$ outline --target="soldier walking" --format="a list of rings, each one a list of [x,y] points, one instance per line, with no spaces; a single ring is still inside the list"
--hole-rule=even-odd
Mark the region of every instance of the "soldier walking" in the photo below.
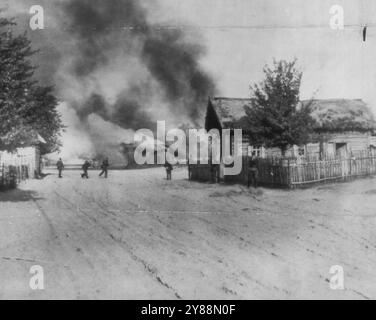
[[[102,163],[101,168],[102,170],[100,174],[98,175],[101,176],[104,174],[104,176],[106,179],[108,175],[108,171],[109,163],[108,158],[105,158]]]
[[[64,166],[63,162],[61,158],[59,158],[58,162],[56,164],[59,176],[59,178],[62,178],[62,172],[64,168]]]
[[[81,175],[82,178],[87,178],[87,179],[89,178],[88,174],[88,170],[90,166],[90,165],[89,161],[86,160],[82,166],[83,172]]]

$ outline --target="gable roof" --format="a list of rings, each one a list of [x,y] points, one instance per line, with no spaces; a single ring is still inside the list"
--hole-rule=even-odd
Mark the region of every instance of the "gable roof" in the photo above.
[[[312,116],[317,122],[319,130],[336,131],[348,131],[352,130],[359,131],[367,131],[376,129],[376,123],[372,112],[365,102],[360,99],[316,99],[312,100],[302,100],[300,103],[305,104],[311,103]],[[246,116],[245,107],[252,107],[253,99],[246,98],[209,97],[209,103],[213,108],[223,129],[232,127],[234,123],[239,121],[242,117]]]

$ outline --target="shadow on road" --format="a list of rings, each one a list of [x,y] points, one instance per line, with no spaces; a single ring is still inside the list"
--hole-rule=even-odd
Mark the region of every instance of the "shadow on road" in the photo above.
[[[40,179],[44,179],[44,178],[54,174],[50,173],[40,173],[39,177]]]
[[[24,202],[34,200],[39,200],[44,198],[38,197],[38,196],[37,192],[31,190],[27,190],[13,189],[14,190],[0,191],[0,202]]]

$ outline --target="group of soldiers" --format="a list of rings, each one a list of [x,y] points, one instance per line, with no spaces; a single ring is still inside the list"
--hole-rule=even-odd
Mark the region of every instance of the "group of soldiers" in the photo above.
[[[108,176],[108,171],[109,163],[108,158],[105,158],[102,163],[100,167],[102,171],[100,172],[99,176],[101,177],[103,174],[106,179]],[[81,178],[84,178],[89,179],[88,170],[91,166],[91,164],[87,159],[82,166],[83,173],[81,173]],[[57,169],[59,178],[62,178],[62,172],[64,168],[64,164],[61,158],[60,158],[56,164]]]
[[[102,171],[99,174],[100,178],[103,174],[106,179],[108,176],[108,171],[109,163],[108,158],[105,158],[102,163],[100,167]],[[85,178],[88,179],[89,177],[88,173],[88,169],[92,166],[90,162],[87,160],[83,163],[82,167],[83,173],[81,173],[81,178]],[[64,168],[64,164],[61,158],[60,157],[56,164],[57,169],[59,178],[62,178],[62,172]],[[173,169],[172,165],[171,164],[167,162],[165,165],[165,167],[167,175],[167,180],[171,180],[171,173]]]
[[[247,180],[248,187],[252,186],[256,188],[258,187],[258,173],[257,158],[254,152],[249,159],[248,167],[247,169],[248,173]],[[106,179],[108,176],[108,171],[109,163],[108,158],[105,158],[102,163],[100,168],[102,170],[99,175],[101,177],[103,174]],[[82,166],[83,173],[81,174],[81,178],[89,179],[88,170],[91,166],[91,164],[87,159]],[[64,166],[62,159],[60,158],[56,164],[59,175],[59,178],[62,178],[62,173]],[[166,162],[165,166],[167,176],[167,180],[171,180],[171,175],[173,168],[170,163]]]

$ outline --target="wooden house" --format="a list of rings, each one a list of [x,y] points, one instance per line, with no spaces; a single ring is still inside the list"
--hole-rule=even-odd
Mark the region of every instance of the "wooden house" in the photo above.
[[[360,99],[327,99],[323,100],[302,101],[303,104],[311,103],[312,115],[316,119],[317,125],[315,129],[319,143],[306,147],[306,152],[310,154],[317,154],[321,153],[324,157],[346,157],[346,155],[351,155],[356,156],[363,152],[372,150],[375,146],[374,131],[376,127],[374,117],[372,112],[366,104]]]
[[[205,123],[206,130],[217,129],[221,132],[224,129],[242,129],[242,142],[240,147],[243,158],[243,165],[241,171],[238,175],[224,175],[222,171],[224,164],[217,165],[201,163],[189,165],[189,177],[193,180],[217,182],[218,181],[244,183],[248,183],[248,160],[246,156],[254,152],[261,158],[258,163],[260,185],[290,188],[329,181],[345,181],[354,177],[367,176],[376,174],[376,152],[372,153],[376,148],[375,122],[372,112],[362,100],[336,99],[301,101],[300,104],[311,103],[312,116],[316,119],[317,123],[311,138],[311,143],[300,146],[291,146],[283,157],[280,149],[254,145],[249,128],[240,126],[246,125],[246,121],[240,121],[246,114],[246,108],[253,108],[253,99],[247,99],[211,97],[208,102]],[[235,146],[232,139],[232,151]]]
[[[205,121],[205,129],[208,131],[212,129],[218,129],[221,134],[222,129],[242,129],[242,154],[244,155],[248,153],[248,147],[252,145],[249,134],[246,127],[240,127],[236,124],[242,117],[246,116],[245,109],[247,107],[252,107],[252,99],[236,98],[210,97],[208,103]]]
[[[343,157],[350,154],[355,155],[365,151],[376,149],[376,139],[373,134],[376,127],[374,117],[371,111],[368,107],[362,100],[358,99],[351,100],[347,99],[324,99],[326,100],[301,101],[302,104],[311,103],[312,115],[317,120],[317,126],[315,129],[315,133],[312,138],[312,143],[302,146],[291,146],[287,151],[285,155],[289,157],[308,156],[312,158],[329,157]],[[215,97],[210,97],[208,103],[205,122],[205,127],[208,131],[213,128],[217,129],[221,132],[222,129],[242,129],[243,135],[242,148],[242,154],[245,155],[255,152],[258,156],[263,158],[270,157],[282,157],[280,148],[266,148],[252,144],[252,140],[247,127],[238,127],[239,120],[246,115],[245,110],[246,107],[252,107],[252,99]]]

